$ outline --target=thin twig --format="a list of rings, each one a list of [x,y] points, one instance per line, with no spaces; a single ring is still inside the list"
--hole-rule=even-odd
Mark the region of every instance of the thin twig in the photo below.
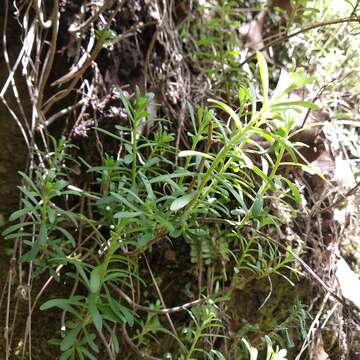
[[[150,57],[153,51],[154,46],[159,33],[159,25],[158,25],[153,35],[147,50],[146,55],[144,66],[144,90],[145,94],[147,91],[147,87],[148,77],[149,71]]]
[[[163,306],[164,307],[166,307],[165,302],[163,298],[162,294],[154,276],[151,268],[147,259],[146,255],[144,255],[145,261],[147,265],[150,275],[158,295]],[[166,317],[173,332],[176,338],[178,338],[183,349],[186,349],[185,345],[180,341],[179,336],[177,332],[173,322],[171,318],[169,313],[166,313],[165,316]]]
[[[15,331],[16,327],[15,327],[17,315],[19,310],[19,300],[20,302],[19,296],[17,296],[14,308],[13,315],[12,323],[11,328],[10,339],[9,341],[10,349],[12,348],[13,340],[15,333],[16,335]]]
[[[44,90],[52,68],[55,56],[57,47],[57,42],[59,23],[59,0],[55,0],[54,2],[51,19],[52,27],[52,34],[51,41],[49,45],[49,49],[44,63],[42,73],[39,80],[38,89],[38,100],[37,104],[39,112],[41,108],[43,99]]]
[[[41,0],[37,0],[33,1],[37,16],[37,18],[42,28],[47,29],[51,27],[52,23],[51,19],[50,19],[46,21],[44,19],[44,12],[41,7]]]
[[[102,331],[97,330],[98,333],[101,340],[105,347],[105,348],[110,360],[115,360],[116,358],[111,349]]]
[[[66,330],[66,324],[65,326],[66,320],[65,322],[66,318],[67,309],[66,308],[62,311],[61,318],[61,329],[62,331]],[[76,279],[70,293],[68,297],[69,299],[73,297],[78,286],[80,280]]]
[[[43,113],[46,114],[50,109],[53,105],[71,93],[80,79],[92,63],[97,57],[103,47],[103,43],[100,39],[96,44],[95,48],[81,68],[76,70],[75,74],[72,74],[74,77],[71,83],[67,87],[66,89],[62,90],[56,94],[45,103],[43,109]],[[118,5],[110,17],[107,23],[103,29],[103,31],[107,31],[110,27],[113,21],[120,10],[124,4],[128,0],[122,0]],[[70,79],[66,80],[70,82]]]
[[[279,38],[276,39],[270,42],[264,46],[260,49],[259,50],[260,52],[265,50],[270,47],[277,44],[296,36],[302,33],[322,27],[339,24],[344,23],[356,22],[360,22],[360,17],[356,16],[357,17],[350,17],[342,18],[313,24],[311,25],[298,30],[290,34],[286,34],[282,35],[280,34]],[[239,66],[243,66],[245,64],[250,60],[256,56],[255,52],[254,54],[249,55],[243,62],[241,62]]]
[[[343,305],[348,308],[349,308],[344,299],[337,295],[334,290],[319,277],[304,260],[303,260],[294,252],[286,246],[280,242],[262,232],[258,230],[254,230],[256,233],[269,241],[275,244],[285,251],[289,251],[290,253],[302,266],[320,286],[335,299]],[[359,323],[360,323],[360,319],[358,315],[351,309],[349,309]]]
[[[319,210],[322,212],[326,211],[332,208],[335,208],[339,206],[342,206],[344,202],[349,197],[355,194],[360,188],[360,181],[358,182],[357,182],[355,186],[351,188],[351,189],[344,194],[340,194],[340,198],[332,203],[328,206]]]
[[[23,49],[20,52],[22,55],[18,56],[16,63],[13,69],[11,68],[9,56],[7,48],[7,35],[8,17],[9,7],[8,0],[6,0],[5,5],[4,23],[3,28],[3,53],[5,62],[8,70],[9,76],[1,92],[2,95],[5,95],[7,88],[6,84],[11,84],[14,96],[18,106],[24,124],[29,132],[29,128],[27,122],[27,117],[25,113],[24,108],[20,99],[14,76],[15,75],[15,71],[23,55],[24,54]],[[24,125],[20,124],[20,128]],[[25,132],[22,128],[21,131]]]
[[[40,290],[37,294],[34,301],[33,302],[27,318],[25,335],[24,338],[24,350],[25,348],[29,330],[28,325],[31,321],[31,316],[34,311],[36,306],[42,295],[54,278],[54,277],[55,276],[51,275],[44,284]],[[98,229],[92,231],[69,255],[70,256],[74,255],[86,242],[89,239],[98,231],[100,227],[98,227]],[[62,269],[64,265],[60,265],[56,268],[55,273],[59,273],[61,269]],[[82,257],[81,259],[82,261],[86,259],[89,255],[89,252],[88,254]]]
[[[9,75],[1,91],[0,96],[2,101],[14,119],[22,134],[27,146],[30,152],[30,144],[29,137],[30,129],[27,122],[27,118],[22,104],[19,95],[14,77],[16,69],[18,66],[25,52],[24,50],[25,44],[22,48],[13,68],[11,68],[10,61],[7,49],[7,22],[9,9],[9,5],[8,0],[6,0],[5,5],[4,23],[3,30],[3,52],[4,58],[8,71]],[[16,114],[11,108],[8,104],[5,98],[6,91],[9,84],[11,84],[15,99],[17,103],[23,121],[22,123]]]
[[[327,293],[324,298],[320,307],[319,311],[318,311],[316,316],[312,322],[307,333],[307,335],[298,354],[295,359],[296,360],[300,360],[302,354],[310,344],[310,339],[311,335],[316,329],[319,323],[320,318],[324,310],[326,304],[331,294]]]
[[[76,27],[73,23],[70,27],[69,30],[70,33],[82,32],[83,33],[87,31],[90,27],[91,25],[95,23],[102,14],[112,6],[113,2],[112,0],[106,0],[102,6],[91,16],[83,23],[77,26]]]
[[[129,251],[123,246],[122,245],[122,250],[125,255],[133,257],[136,257],[145,253],[145,251],[165,237],[168,233],[168,231],[166,230],[159,230],[159,234],[152,239],[147,243],[145,247]]]
[[[76,110],[77,108],[85,104],[86,102],[86,100],[85,99],[81,99],[80,101],[73,105],[67,107],[57,112],[44,122],[46,127],[50,125],[58,119],[66,115],[72,111]]]
[[[202,303],[207,300],[206,298],[200,299],[195,300],[181,305],[176,307],[169,308],[157,309],[141,305],[136,303],[124,292],[118,287],[110,282],[109,287],[112,289],[131,306],[135,309],[139,310],[140,311],[154,313],[161,315],[180,312],[185,310],[191,307],[196,306]]]
[[[127,343],[140,358],[140,359],[149,360],[161,360],[163,359],[159,358],[148,355],[139,349],[133,342],[127,332],[126,328],[126,324],[123,324],[122,329],[125,339]]]
[[[40,291],[38,293],[33,303],[32,310],[33,312],[35,308],[35,307],[41,296],[46,289],[52,281],[54,278],[53,274],[52,276],[50,276],[44,284]],[[97,230],[93,230],[74,250],[68,255],[69,257],[75,254],[86,242],[89,239],[96,233],[98,229]],[[61,269],[62,269],[64,265],[60,265],[56,268],[55,273],[59,273]],[[83,260],[88,256],[84,257],[81,259]]]
[[[269,283],[270,287],[268,295],[266,297],[261,305],[260,304],[259,310],[265,305],[271,296],[273,288],[271,278],[269,275],[267,276]]]
[[[98,41],[97,47],[94,52],[91,52],[94,46],[96,38],[94,32],[92,32],[88,43],[83,55],[80,58],[75,66],[73,66],[69,72],[59,78],[51,84],[51,86],[60,85],[64,84],[75,78],[79,73],[83,74],[86,70],[96,58],[103,45],[101,40]]]
[[[9,323],[10,311],[11,297],[12,277],[12,271],[11,268],[9,274],[8,289],[7,304],[6,315],[4,332],[6,351],[6,360],[10,359],[9,358],[10,353],[9,336]]]

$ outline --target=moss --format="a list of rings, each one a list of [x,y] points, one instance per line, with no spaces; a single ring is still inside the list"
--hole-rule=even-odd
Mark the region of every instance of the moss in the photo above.
[[[263,304],[270,292],[270,284],[268,279],[252,280],[248,281],[245,286],[240,286],[233,288],[232,297],[229,304],[229,312],[232,318],[231,325],[232,331],[236,334],[235,347],[239,347],[242,336],[248,338],[252,345],[261,350],[266,347],[262,339],[265,335],[269,336],[280,346],[288,349],[292,347],[297,348],[302,344],[301,333],[305,331],[305,327],[304,323],[300,323],[299,319],[296,315],[301,313],[301,306],[298,305],[306,292],[306,286],[292,286],[284,278],[277,276],[271,276],[272,288],[270,297],[263,306]],[[303,315],[305,318],[305,311]]]

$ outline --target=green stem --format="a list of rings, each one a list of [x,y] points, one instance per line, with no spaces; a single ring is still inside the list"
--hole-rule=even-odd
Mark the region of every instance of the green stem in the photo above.
[[[132,166],[132,182],[134,185],[136,181],[137,167],[137,127],[138,121],[135,117],[133,122],[132,139],[132,153],[133,157]]]
[[[186,358],[186,360],[191,360],[191,356],[194,351],[201,334],[201,330],[197,329],[195,336],[190,349],[187,353]]]
[[[263,187],[260,191],[260,194],[263,196],[267,191],[272,182],[273,179],[281,163],[282,158],[285,150],[286,149],[282,148],[280,149],[280,153],[276,160],[271,172],[266,182]],[[251,213],[251,208],[250,211],[248,211],[243,219],[239,225],[239,227],[240,227],[245,224],[250,219]]]
[[[200,184],[193,199],[187,206],[184,212],[184,217],[186,218],[190,211],[198,202],[202,198],[211,191],[211,190],[217,183],[216,179],[212,182],[208,190],[204,193],[204,189],[209,179],[213,174],[219,164],[224,161],[228,154],[240,141],[249,131],[255,125],[259,126],[261,122],[260,121],[263,115],[267,111],[264,106],[260,111],[243,129],[239,130],[221,150],[207,171],[204,175]],[[229,160],[225,165],[220,171],[219,174],[221,174],[227,169],[230,164]],[[241,146],[244,146],[247,142],[247,140],[251,137],[250,133],[243,141]]]

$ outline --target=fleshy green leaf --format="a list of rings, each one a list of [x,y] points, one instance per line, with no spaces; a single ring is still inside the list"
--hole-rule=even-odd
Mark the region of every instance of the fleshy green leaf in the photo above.
[[[32,248],[31,250],[23,255],[20,260],[22,262],[29,262],[33,260],[36,256],[40,250],[41,246],[47,241],[48,234],[47,231],[47,227],[45,223],[41,223],[40,229],[37,241],[33,243]]]
[[[319,110],[320,108],[315,104],[311,102],[307,101],[286,101],[284,102],[272,104],[272,108],[274,109],[281,108],[298,107],[302,107],[307,108],[314,110]]]
[[[241,122],[239,117],[236,113],[231,107],[224,103],[223,102],[212,99],[208,99],[208,101],[215,104],[221,109],[227,113],[233,120],[237,128],[240,129],[242,128]]]
[[[130,327],[133,327],[134,323],[134,317],[131,311],[127,308],[119,304],[119,308],[121,312],[126,320],[126,321]]]
[[[12,233],[13,232],[22,228],[25,228],[26,226],[34,224],[33,222],[23,222],[25,223],[21,223],[15,224],[7,228],[2,232],[2,236],[6,237],[5,236]]]
[[[301,197],[300,192],[294,183],[288,179],[284,177],[281,177],[281,179],[287,183],[290,189],[294,199],[297,204],[299,204],[301,201]]]
[[[191,192],[193,193],[186,194],[174,200],[171,205],[170,208],[171,211],[177,211],[183,208],[188,204],[189,204],[194,197],[195,196],[195,192]]]
[[[9,216],[9,221],[13,221],[29,213],[35,209],[33,208],[28,208],[28,207],[16,211],[12,213],[10,217]]]
[[[39,234],[37,243],[38,241],[39,246],[42,246],[47,240],[48,235],[47,228],[46,224],[45,223],[41,223]]]
[[[33,260],[36,256],[38,253],[40,249],[39,242],[35,242],[33,245],[31,250],[23,255],[20,259],[20,262],[29,262]]]
[[[184,150],[186,151],[180,151],[178,155],[180,157],[194,156],[198,156],[203,157],[209,159],[214,159],[214,157],[208,154],[202,152],[189,150]]]
[[[40,306],[40,310],[46,310],[55,307],[59,307],[57,308],[68,310],[70,305],[82,306],[83,302],[83,296],[74,296],[69,299],[60,298],[54,299],[49,300]]]
[[[259,192],[256,197],[252,207],[251,209],[253,217],[257,217],[261,212],[263,208],[263,198],[261,194]]]
[[[79,324],[79,325],[69,331],[68,332],[65,337],[61,343],[60,349],[63,351],[67,350],[72,347],[76,340],[79,333],[81,329],[81,324]]]
[[[258,351],[255,347],[251,346],[251,345],[246,339],[242,338],[242,341],[245,346],[245,347],[249,353],[250,357],[250,360],[257,360],[258,356]]]
[[[22,177],[30,186],[38,195],[40,192],[35,184],[30,178],[30,177],[23,172],[19,171],[19,173]]]
[[[61,354],[60,358],[58,359],[61,360],[67,360],[73,355],[74,351],[74,349],[70,349],[72,348],[69,349]]]
[[[138,173],[142,181],[143,182],[147,192],[147,197],[150,199],[155,199],[156,197],[154,193],[150,182],[146,176],[140,170]]]
[[[90,285],[89,283],[90,290],[92,293],[96,293],[100,290],[101,282],[101,277],[102,265],[99,265],[93,269],[90,276]]]
[[[256,55],[259,67],[260,77],[262,88],[262,92],[265,104],[268,101],[269,85],[269,79],[267,63],[262,53],[260,52],[256,52]]]
[[[133,218],[137,217],[143,213],[141,212],[129,212],[121,211],[123,212],[119,212],[115,213],[114,218]]]
[[[100,331],[102,330],[102,317],[96,305],[96,303],[95,294],[91,294],[89,299],[89,303],[88,307],[90,315],[97,330]]]

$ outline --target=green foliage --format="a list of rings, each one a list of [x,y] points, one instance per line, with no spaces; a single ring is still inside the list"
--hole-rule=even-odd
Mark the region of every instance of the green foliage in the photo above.
[[[266,336],[265,338],[267,345],[267,351],[266,360],[286,360],[287,358],[287,351],[284,349],[279,349],[277,346],[275,350],[274,351],[272,343],[270,338]],[[247,340],[243,338],[242,341],[245,347],[249,354],[250,358],[249,360],[257,360],[258,358],[258,350],[250,344]]]
[[[211,91],[219,92],[227,98],[233,95],[234,88],[233,83],[240,84],[243,80],[244,74],[240,64],[241,49],[239,39],[236,31],[241,25],[245,18],[244,14],[238,11],[239,4],[237,1],[227,0],[219,1],[205,1],[198,5],[196,9],[195,21],[191,25],[184,24],[181,33],[184,42],[192,49],[191,53],[193,57],[192,61],[207,78],[211,86]]]
[[[188,360],[197,359],[200,355],[198,354],[204,354],[209,359],[224,359],[223,355],[219,352],[215,350],[211,345],[209,350],[200,342],[206,338],[212,345],[216,339],[224,336],[220,334],[218,330],[222,328],[223,326],[218,318],[217,310],[213,303],[210,302],[207,306],[201,307],[188,312],[192,321],[189,327],[184,329],[183,332],[187,337],[187,341],[190,345],[186,352],[186,356],[181,358]]]
[[[282,347],[290,349],[295,347],[294,340],[298,338],[303,340],[306,338],[306,334],[307,322],[310,318],[305,306],[301,303],[297,302],[293,307],[292,311],[288,317],[283,322],[279,324],[268,334],[270,338],[274,340]]]
[[[21,238],[27,250],[22,256],[20,261],[25,262],[33,261],[36,265],[36,274],[49,269],[55,277],[54,267],[60,264],[67,251],[75,247],[76,243],[73,230],[78,226],[78,214],[60,207],[56,204],[59,199],[69,195],[79,196],[79,192],[67,189],[69,183],[66,179],[66,174],[72,171],[66,166],[66,161],[73,161],[66,152],[72,147],[62,138],[57,144],[53,139],[54,152],[44,155],[45,162],[38,167],[32,179],[24,173],[20,173],[23,180],[24,186],[19,187],[22,194],[22,208],[11,215],[9,221],[19,221],[2,232],[5,239]]]
[[[23,208],[11,216],[12,221],[21,220],[3,233],[8,240],[19,236],[27,249],[21,262],[32,262],[36,274],[47,271],[59,278],[58,265],[66,266],[64,275],[76,283],[75,291],[67,298],[50,299],[41,305],[42,311],[59,307],[66,315],[65,327],[59,339],[52,340],[62,351],[61,360],[80,358],[95,359],[99,351],[99,339],[105,338],[111,351],[117,354],[121,352],[119,332],[128,327],[134,347],[149,348],[149,341],[159,334],[176,340],[175,358],[188,360],[197,358],[226,359],[216,344],[226,336],[225,321],[220,315],[220,305],[226,302],[220,295],[218,278],[224,274],[223,281],[249,272],[259,279],[291,270],[292,256],[258,234],[263,228],[280,225],[282,221],[271,213],[268,205],[275,199],[291,209],[300,198],[295,185],[281,175],[280,168],[285,165],[283,158],[286,152],[296,161],[296,147],[290,141],[296,111],[301,107],[313,108],[313,104],[305,102],[290,102],[286,100],[287,93],[308,81],[301,71],[283,77],[274,92],[270,93],[267,64],[259,52],[258,61],[262,92],[259,98],[253,88],[242,87],[239,92],[241,107],[239,111],[220,101],[210,100],[211,109],[199,107],[196,111],[188,105],[193,128],[189,132],[190,148],[177,154],[173,144],[174,136],[166,130],[166,121],[149,118],[148,108],[153,95],[141,96],[138,92],[133,100],[121,95],[121,99],[128,118],[128,125],[117,125],[116,130],[122,132],[123,136],[98,128],[94,130],[108,136],[122,146],[121,156],[115,159],[111,154],[105,154],[101,166],[93,166],[84,162],[93,181],[93,191],[87,192],[69,185],[72,160],[68,152],[70,144],[63,140],[53,144],[53,150],[36,169],[34,180],[23,174]],[[187,311],[186,325],[181,333],[166,328],[158,301],[148,291],[150,281],[156,281],[141,257],[162,246],[167,240],[189,254],[190,262],[181,263],[186,271],[198,273],[198,292],[201,298],[210,293],[214,297]],[[150,120],[156,124],[156,131],[148,138],[143,135],[141,130]],[[137,298],[150,303],[145,318],[138,311]],[[79,205],[71,206],[80,197],[92,211],[85,212]],[[268,359],[281,359],[282,352],[270,350]],[[257,99],[261,99],[261,109],[256,109]],[[267,142],[267,147],[260,145],[260,140]],[[205,273],[209,284],[203,284]]]

